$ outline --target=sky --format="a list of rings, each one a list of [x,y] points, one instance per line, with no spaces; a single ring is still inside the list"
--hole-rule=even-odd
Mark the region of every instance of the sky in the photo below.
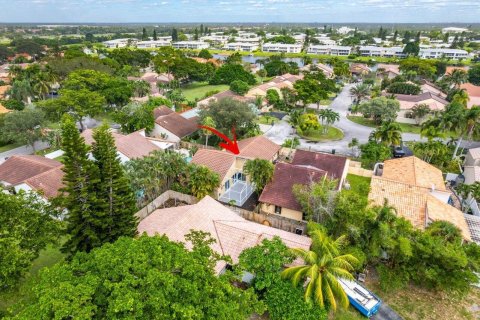
[[[127,23],[142,22],[146,23],[191,22],[311,22],[327,23],[354,22],[387,23],[456,22],[480,22],[480,0],[220,0],[60,0],[0,0],[0,22],[62,22]]]

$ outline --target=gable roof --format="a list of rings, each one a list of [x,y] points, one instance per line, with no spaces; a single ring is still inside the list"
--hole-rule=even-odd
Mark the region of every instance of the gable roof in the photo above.
[[[148,155],[152,152],[156,150],[160,150],[160,148],[156,145],[150,141],[138,131],[126,135],[113,132],[111,132],[114,139],[117,151],[121,153],[130,159],[140,158]],[[81,134],[85,141],[86,145],[92,145],[94,141],[93,136],[93,129],[85,129]]]
[[[271,204],[281,207],[299,211],[303,209],[296,199],[293,193],[293,186],[297,184],[306,185],[310,184],[312,182],[316,182],[323,178],[328,172],[309,166],[301,166],[281,162],[276,164],[274,174],[272,180],[265,187],[259,198],[259,201],[264,203]]]
[[[446,191],[445,184],[441,170],[414,156],[400,158],[387,160],[384,163],[382,177],[388,179],[409,184],[415,186],[430,189],[433,187],[435,190]]]
[[[471,235],[472,241],[473,241],[478,244],[480,244],[480,217],[478,216],[473,215],[469,214],[464,214],[465,220],[469,228]]]
[[[12,185],[18,185],[26,180],[36,176],[57,167],[63,166],[61,162],[36,155],[14,155],[6,160],[3,164],[0,164],[0,180]]]
[[[373,176],[371,180],[369,198],[374,205],[383,205],[385,200],[396,209],[397,215],[410,221],[414,227],[424,229],[430,222],[441,220],[447,221],[455,225],[461,230],[463,237],[467,240],[471,240],[470,232],[461,211],[447,203],[451,196],[450,192],[446,190],[441,171],[425,162],[415,157],[404,157],[406,158],[394,159],[385,161],[382,176]]]
[[[25,179],[25,183],[34,189],[38,191],[42,191],[46,198],[51,198],[55,197],[59,195],[59,190],[64,186],[63,181],[64,173],[62,167],[57,167],[35,176],[26,180]]]
[[[296,150],[291,164],[300,165],[311,166],[316,168],[327,172],[329,178],[337,179],[341,179],[345,170],[347,159],[346,157],[341,156],[302,150]]]
[[[442,110],[449,102],[443,98],[431,92],[423,92],[418,95],[413,95],[395,94],[396,99],[401,103],[401,108],[405,109],[407,107],[412,108],[415,104],[422,103],[425,101],[430,99],[434,100],[434,103],[430,104],[430,108],[436,110]],[[407,104],[402,103],[407,101]],[[408,102],[411,103],[412,104],[408,104]]]
[[[227,173],[233,164],[235,160],[235,156],[231,153],[218,150],[204,149],[199,149],[192,158],[191,163],[208,167],[211,170],[217,173],[220,177],[220,181],[223,181]]]
[[[198,130],[197,117],[187,119],[178,114],[174,112],[156,118],[155,123],[167,130],[176,136],[182,138],[191,134]]]
[[[154,118],[155,119],[156,119],[161,116],[164,116],[175,112],[170,108],[164,105],[158,107],[153,110]]]
[[[377,69],[377,70],[382,69],[386,71],[384,72],[390,72],[395,74],[398,75],[400,74],[399,65],[397,64],[378,64]]]
[[[272,161],[274,157],[282,147],[278,145],[262,135],[237,141],[240,153],[239,156],[247,158],[255,159],[257,158]]]
[[[288,232],[245,220],[232,211],[210,197],[208,195],[196,204],[174,208],[158,209],[139,223],[138,228],[139,233],[147,233],[147,235],[152,236],[156,234],[165,235],[172,241],[186,242],[185,235],[189,233],[193,230],[198,230],[208,232],[217,241],[211,245],[212,249],[221,254],[230,256],[235,264],[238,262],[238,257],[243,250],[260,244],[263,239],[271,239],[275,236],[279,236],[286,245],[291,248],[299,248],[308,249],[311,243],[311,239],[307,237],[298,235]],[[215,267],[216,272],[219,273],[226,266],[226,262],[220,260]],[[187,242],[186,247],[191,249],[191,244]]]

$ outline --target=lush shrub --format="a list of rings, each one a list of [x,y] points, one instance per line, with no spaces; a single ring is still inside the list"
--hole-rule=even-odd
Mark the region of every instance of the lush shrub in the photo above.
[[[301,286],[294,287],[290,281],[284,280],[278,280],[275,284],[271,286],[265,294],[265,301],[271,320],[290,320],[294,319],[311,320],[316,320],[327,319],[327,312],[324,310],[318,307],[318,305],[306,302],[304,298],[304,292]]]
[[[240,95],[243,95],[247,93],[250,87],[247,83],[241,80],[236,80],[230,83],[230,90]]]
[[[411,83],[403,82],[395,82],[391,84],[386,88],[386,89],[388,93],[400,94],[413,95],[417,95],[421,92],[421,88],[417,85]]]

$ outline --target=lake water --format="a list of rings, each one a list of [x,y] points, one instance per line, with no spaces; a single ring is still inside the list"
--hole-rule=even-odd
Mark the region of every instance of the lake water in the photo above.
[[[252,64],[255,64],[259,66],[261,65],[257,63],[260,60],[264,60],[268,59],[268,57],[258,56],[247,56],[243,55],[242,57],[242,61],[245,62]],[[303,62],[301,58],[283,58],[282,60],[286,62],[296,62],[297,64],[300,68],[304,66]],[[214,54],[213,56],[215,59],[224,60],[227,58],[227,55],[219,54]],[[318,62],[317,59],[313,59],[313,62],[316,63]]]

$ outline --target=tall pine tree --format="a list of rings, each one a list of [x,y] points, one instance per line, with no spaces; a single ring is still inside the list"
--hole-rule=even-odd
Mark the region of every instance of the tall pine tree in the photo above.
[[[157,33],[155,29],[154,28],[153,35],[153,40],[156,41],[158,40]]]
[[[101,206],[100,210],[105,213],[102,225],[105,230],[103,242],[114,242],[121,236],[134,236],[136,233],[136,226],[137,222],[134,214],[136,211],[136,201],[134,195],[127,177],[117,154],[117,149],[112,135],[109,131],[107,125],[103,125],[94,131],[93,136],[95,141],[92,146],[92,152],[95,164],[99,171],[99,175],[100,183],[98,184],[97,197],[100,201]]]
[[[144,41],[148,40],[148,37],[147,32],[145,28],[143,28],[142,33],[142,40]]]
[[[63,170],[65,174],[63,178],[64,187],[62,195],[59,199],[63,207],[68,210],[67,223],[67,233],[70,237],[64,245],[62,251],[72,256],[76,251],[83,251],[88,252],[92,249],[102,244],[102,235],[99,223],[102,219],[102,212],[99,212],[99,201],[96,197],[96,191],[98,187],[99,179],[99,174],[98,169],[88,156],[89,149],[80,135],[78,130],[72,117],[68,115],[63,117],[62,126],[62,149],[64,152],[64,166]]]

